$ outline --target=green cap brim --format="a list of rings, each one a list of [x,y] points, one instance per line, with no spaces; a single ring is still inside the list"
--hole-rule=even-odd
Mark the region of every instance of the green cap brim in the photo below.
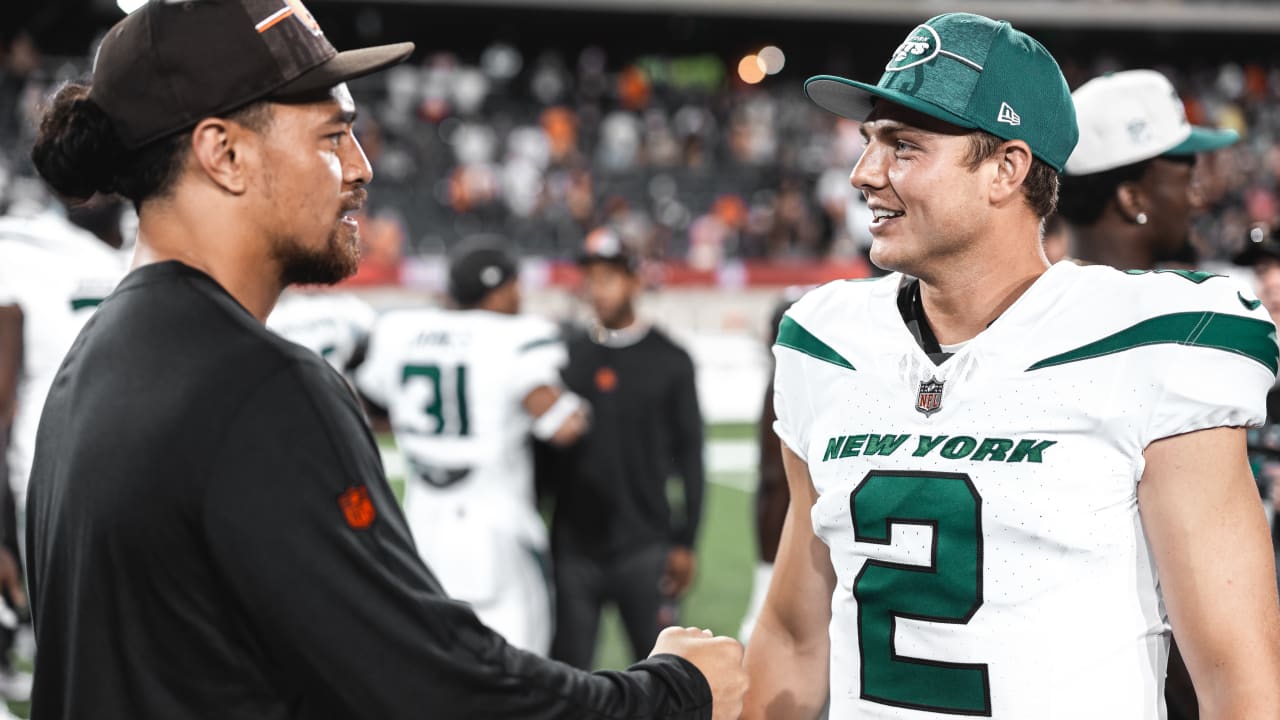
[[[1218,130],[1196,126],[1192,126],[1191,133],[1187,139],[1173,148],[1162,154],[1166,156],[1183,156],[1194,155],[1201,152],[1207,152],[1227,147],[1233,145],[1239,141],[1239,135],[1234,129]]]
[[[858,121],[864,120],[872,108],[873,98],[880,98],[964,129],[977,129],[976,125],[953,113],[938,106],[892,89],[888,89],[835,76],[820,75],[809,78],[805,83],[804,90],[809,99],[822,108],[842,117]]]

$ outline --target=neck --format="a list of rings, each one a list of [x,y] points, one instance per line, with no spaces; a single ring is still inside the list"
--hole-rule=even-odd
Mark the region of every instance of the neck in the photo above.
[[[133,268],[159,262],[177,261],[208,274],[257,320],[264,323],[284,289],[278,264],[270,255],[267,241],[259,238],[237,221],[234,212],[211,215],[209,211],[192,212],[177,201],[163,201],[153,207],[145,206],[140,214],[136,248],[133,259]],[[224,218],[218,222],[209,222],[210,216]]]
[[[943,345],[953,345],[966,342],[984,330],[1023,294],[1050,267],[1038,243],[1023,241],[1014,248],[995,252],[989,248],[978,254],[978,260],[970,262],[958,261],[946,271],[929,278],[921,277],[921,298],[927,320],[938,342]]]
[[[1154,268],[1155,260],[1153,254],[1136,232],[1136,226],[1123,222],[1115,222],[1105,218],[1093,226],[1076,228],[1074,233],[1071,257],[1084,263],[1104,265],[1124,270],[1133,269],[1141,270]]]
[[[612,331],[617,331],[629,329],[636,325],[637,319],[633,309],[629,308],[627,310],[619,314],[619,316],[608,321],[601,321],[600,323],[603,328]]]

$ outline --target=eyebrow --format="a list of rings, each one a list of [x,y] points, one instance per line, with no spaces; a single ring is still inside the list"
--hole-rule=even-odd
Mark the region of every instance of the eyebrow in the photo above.
[[[339,109],[331,117],[329,122],[339,124],[353,124],[358,116],[358,111],[354,110]]]
[[[878,120],[865,121],[859,125],[858,130],[864,141],[869,141],[870,136],[866,129],[867,125],[871,124],[877,132],[886,133],[900,132],[905,130],[914,129],[909,126],[899,121],[888,119],[876,119]]]

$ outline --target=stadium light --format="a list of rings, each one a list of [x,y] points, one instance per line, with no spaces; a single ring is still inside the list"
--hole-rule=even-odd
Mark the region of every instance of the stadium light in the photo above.
[[[124,12],[128,14],[139,8],[145,4],[147,0],[116,0],[117,6]]]
[[[781,49],[775,46],[770,45],[760,50],[757,56],[758,63],[761,71],[768,75],[774,75],[781,71],[785,65],[785,56]]]
[[[741,80],[746,83],[754,85],[759,83],[765,78],[765,73],[761,66],[758,56],[754,54],[749,54],[741,59],[738,65],[738,73]]]

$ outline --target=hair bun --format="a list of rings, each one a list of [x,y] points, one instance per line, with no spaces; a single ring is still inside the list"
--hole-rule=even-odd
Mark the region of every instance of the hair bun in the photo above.
[[[127,159],[126,152],[108,116],[89,96],[89,86],[70,82],[60,88],[53,97],[42,118],[32,153],[32,159],[38,172],[57,193],[71,200],[86,200],[96,193],[111,193],[115,191],[115,178]]]

